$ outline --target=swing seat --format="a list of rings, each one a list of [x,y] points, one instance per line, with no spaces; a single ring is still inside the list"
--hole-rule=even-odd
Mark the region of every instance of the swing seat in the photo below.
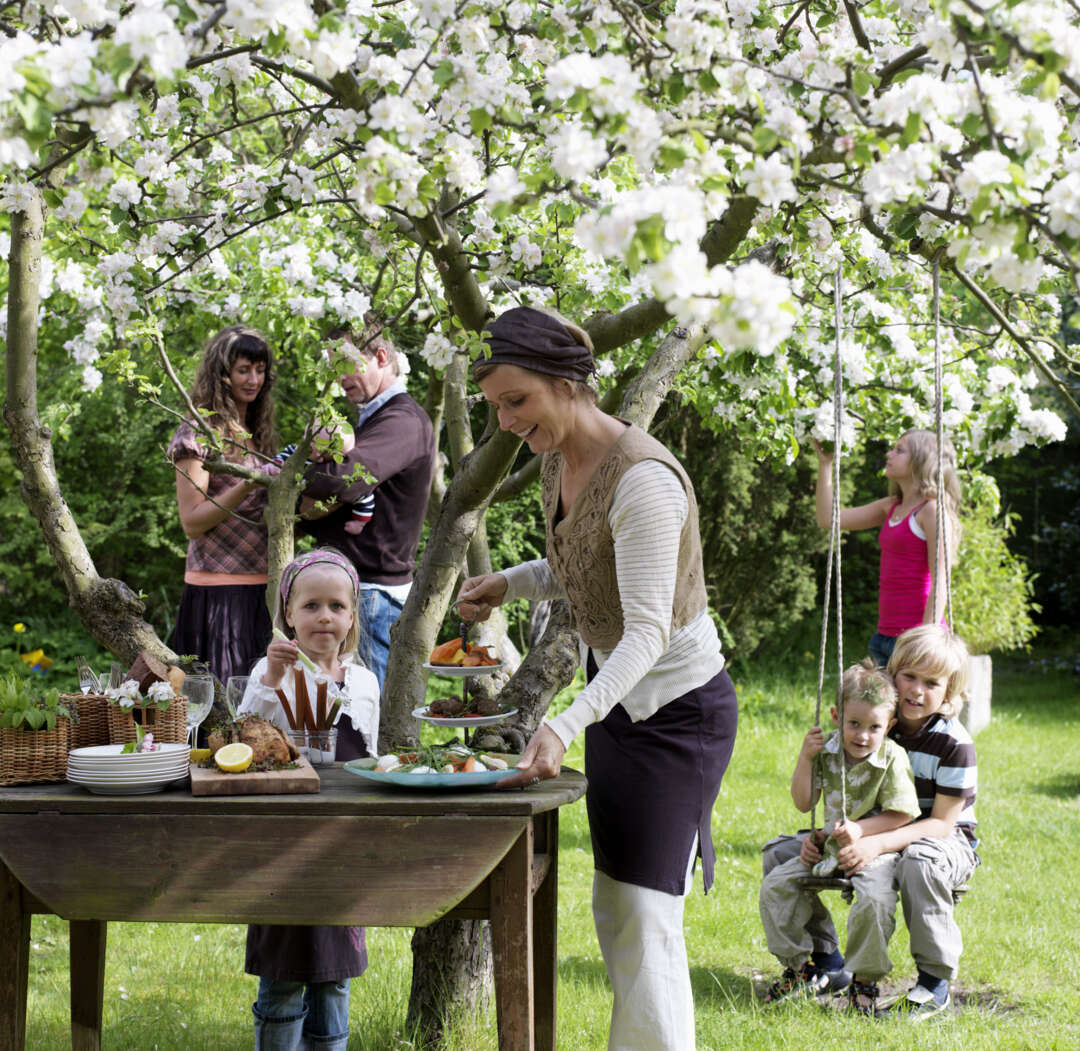
[[[852,880],[846,877],[832,876],[827,877],[807,875],[800,877],[796,881],[801,888],[808,891],[829,890],[839,890],[844,901],[849,904],[853,901],[854,891]],[[968,892],[969,887],[966,883],[953,888],[953,902],[954,906],[958,904],[963,896]]]

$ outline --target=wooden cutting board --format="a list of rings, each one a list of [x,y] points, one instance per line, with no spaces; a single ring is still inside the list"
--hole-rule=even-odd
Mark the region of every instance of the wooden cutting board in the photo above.
[[[305,757],[299,757],[296,768],[236,774],[194,765],[190,766],[191,792],[193,796],[214,795],[284,794],[316,793],[320,792],[320,778]]]

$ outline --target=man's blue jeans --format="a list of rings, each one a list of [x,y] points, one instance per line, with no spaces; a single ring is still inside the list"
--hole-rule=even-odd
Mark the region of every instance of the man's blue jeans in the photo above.
[[[356,653],[363,664],[375,674],[381,690],[385,679],[390,643],[390,629],[402,612],[403,605],[380,589],[372,587],[362,587],[359,594],[358,615],[361,631]]]
[[[253,1006],[255,1033],[255,1051],[295,1051],[299,1048],[310,1048],[314,1051],[346,1051],[349,1028],[348,1024],[350,980],[308,983],[283,981],[260,978],[257,999]]]

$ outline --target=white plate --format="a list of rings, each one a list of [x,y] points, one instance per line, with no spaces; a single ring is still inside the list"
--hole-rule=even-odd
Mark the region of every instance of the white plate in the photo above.
[[[510,764],[508,770],[488,770],[466,773],[439,773],[421,774],[375,771],[374,766],[378,760],[370,758],[352,760],[345,763],[344,768],[349,772],[373,781],[408,788],[442,788],[461,789],[490,786],[519,772],[514,767],[520,756],[497,753],[490,753],[504,759]]]
[[[446,716],[434,716],[427,714],[428,707],[424,706],[413,710],[411,714],[415,717],[433,725],[452,727],[481,727],[489,725],[493,725],[506,720],[517,714],[518,709],[513,709],[493,715],[460,716],[456,717]]]
[[[128,795],[156,793],[165,789],[174,783],[175,778],[170,780],[119,784],[84,783],[80,785],[93,794],[106,795]]]
[[[465,677],[490,674],[500,670],[503,666],[502,662],[492,665],[483,666],[463,667],[459,665],[444,665],[425,662],[423,665],[424,669],[435,674],[451,677]]]
[[[104,766],[87,766],[69,762],[67,768],[68,773],[80,774],[97,777],[115,777],[120,780],[130,777],[158,777],[177,772],[182,773],[186,771],[189,763],[185,758],[182,762],[170,762],[151,766],[135,765],[126,767]]]
[[[190,751],[189,747],[183,743],[161,743],[159,747],[151,752],[127,753],[122,752],[124,745],[118,744],[88,746],[72,749],[69,753],[69,757],[73,756],[80,760],[85,759],[95,761],[121,758],[125,761],[151,760]]]
[[[66,779],[74,783],[105,783],[109,784],[118,783],[144,783],[148,782],[179,779],[187,774],[187,768],[178,768],[145,775],[94,774],[68,770]]]

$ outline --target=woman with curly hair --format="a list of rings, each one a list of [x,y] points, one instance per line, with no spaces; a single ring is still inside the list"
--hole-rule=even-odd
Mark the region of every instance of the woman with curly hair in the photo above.
[[[232,675],[245,674],[265,650],[272,630],[264,596],[267,579],[267,531],[263,518],[267,497],[264,486],[206,469],[206,460],[212,456],[205,432],[195,420],[185,420],[174,434],[167,452],[176,469],[176,491],[181,526],[189,540],[185,571],[185,583],[171,645],[181,655],[197,655],[222,682]],[[266,341],[258,332],[241,324],[225,327],[207,344],[190,394],[191,403],[220,439],[225,460],[253,469],[263,469],[277,447],[271,392],[274,380],[273,356]]]

